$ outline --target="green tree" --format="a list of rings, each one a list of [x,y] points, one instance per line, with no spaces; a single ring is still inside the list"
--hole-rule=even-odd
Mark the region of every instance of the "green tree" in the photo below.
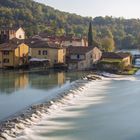
[[[115,49],[115,43],[113,39],[114,38],[105,37],[107,38],[103,38],[102,41],[102,49],[105,51],[109,52],[113,52]]]
[[[93,46],[93,37],[92,26],[92,22],[90,22],[89,25],[88,38],[88,46]]]

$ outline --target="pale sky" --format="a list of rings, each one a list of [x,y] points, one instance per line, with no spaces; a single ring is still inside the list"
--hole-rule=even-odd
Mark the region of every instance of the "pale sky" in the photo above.
[[[116,17],[133,18],[140,18],[140,0],[34,0],[40,2],[45,3],[45,4],[60,10],[67,12],[74,13],[84,16],[89,16],[93,17],[100,16],[107,16],[105,15]]]

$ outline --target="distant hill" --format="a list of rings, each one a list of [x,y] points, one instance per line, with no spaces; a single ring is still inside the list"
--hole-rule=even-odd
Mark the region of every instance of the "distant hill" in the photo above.
[[[75,14],[71,14],[66,12],[62,12],[51,7],[36,2],[32,0],[0,0],[0,28],[4,26],[12,27],[16,27],[21,26],[26,30],[28,36],[30,36],[42,31],[46,32],[51,35],[52,34],[60,35],[67,34],[75,34],[78,36],[88,35],[87,34],[89,22],[91,21],[91,18],[85,17],[80,16]],[[97,17],[93,19],[93,28],[94,40],[97,45],[105,48],[108,44],[113,44],[113,41],[115,41],[114,45],[118,48],[136,48],[140,46],[140,20],[138,19],[131,19],[127,20],[122,18],[102,17]]]
[[[56,32],[61,35],[62,34],[66,32],[67,33],[71,34],[75,32],[77,34],[83,34],[83,32],[86,32],[89,22],[90,19],[88,18],[84,18],[75,14],[71,14],[57,10],[48,6],[35,2],[31,0],[0,0],[0,25],[5,26],[22,26],[26,28],[29,35],[31,35],[39,32],[43,30],[47,30],[49,33],[52,30]]]

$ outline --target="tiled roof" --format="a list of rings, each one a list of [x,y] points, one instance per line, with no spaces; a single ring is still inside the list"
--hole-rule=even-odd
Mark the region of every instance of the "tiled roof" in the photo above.
[[[9,43],[2,43],[4,44],[0,44],[0,50],[13,50],[19,46],[17,44]]]
[[[105,52],[102,54],[102,58],[106,58],[115,59],[123,59],[131,55],[129,54],[131,53],[118,52],[119,53],[111,52]]]
[[[9,42],[1,44],[0,45],[0,50],[13,50],[19,46],[20,44],[24,43],[24,40],[16,39],[18,38],[14,38],[10,40],[9,41]]]
[[[24,39],[20,39],[14,38],[10,40],[9,39],[9,43],[10,43],[18,44],[25,43],[25,40]]]
[[[31,38],[25,41],[29,46],[31,48],[47,48],[58,49],[62,49],[62,47],[61,46],[54,43],[50,43],[47,41],[40,39],[35,38]]]
[[[49,47],[48,43],[44,41],[38,41],[34,43],[30,43],[29,47],[34,48],[44,48]]]
[[[52,41],[60,41],[58,42],[67,41],[79,41],[80,42],[83,38],[79,37],[71,36],[59,36],[61,37],[55,36],[48,36],[48,34],[46,33],[40,33],[39,36],[43,38],[47,38]],[[84,39],[85,39],[86,38],[84,38]]]
[[[25,42],[27,44],[30,46],[33,46],[43,41],[39,38],[28,38],[30,39],[26,39]]]
[[[90,47],[76,46],[71,46],[67,48],[67,53],[70,54],[85,54],[90,51],[93,50],[94,47]]]

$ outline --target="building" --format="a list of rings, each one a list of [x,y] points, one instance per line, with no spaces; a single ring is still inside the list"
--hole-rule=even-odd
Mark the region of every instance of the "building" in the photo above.
[[[25,39],[25,30],[24,32],[23,28],[19,27],[21,28],[4,28],[0,29],[0,44],[5,43],[14,38],[21,39],[21,40]]]
[[[87,47],[88,46],[88,42],[87,38],[83,37],[68,36],[59,36],[61,37],[55,36],[49,36],[45,33],[40,33],[40,34],[33,37],[34,38],[38,38],[44,40],[45,40],[50,43],[58,44],[66,47],[71,46],[80,46]]]
[[[86,38],[74,37],[62,37],[60,38],[61,42],[61,45],[68,47],[69,46],[78,46],[87,47],[88,46],[88,42]]]
[[[24,65],[26,65],[28,62],[29,46],[28,46],[25,44],[20,40],[14,39],[7,43],[0,44],[0,68],[11,68],[18,67]]]
[[[102,53],[97,47],[80,47],[82,46],[77,47],[73,46],[74,47],[68,47],[66,53],[66,57],[68,58],[66,58],[69,70],[82,70],[89,69],[93,68],[94,63],[95,64],[101,59]]]
[[[130,53],[118,52],[119,53],[111,52],[104,52],[102,56],[101,63],[100,67],[102,67],[102,69],[109,70],[117,71],[125,68],[132,65],[132,57]]]
[[[111,62],[116,61],[117,62],[118,61],[123,62],[125,67],[131,65],[132,64],[132,60],[131,57],[132,57],[130,53],[118,52],[119,53],[111,52],[104,52],[102,56],[102,61],[111,61],[109,62],[113,61]]]
[[[29,44],[30,48],[30,52],[31,58],[45,59],[49,60],[50,64],[51,68],[52,67],[56,64],[65,64],[65,59],[66,55],[65,57],[66,53],[65,48],[64,48],[60,46],[58,46],[54,44],[49,44],[45,41],[38,40],[34,41],[36,40],[33,41],[31,39]]]

